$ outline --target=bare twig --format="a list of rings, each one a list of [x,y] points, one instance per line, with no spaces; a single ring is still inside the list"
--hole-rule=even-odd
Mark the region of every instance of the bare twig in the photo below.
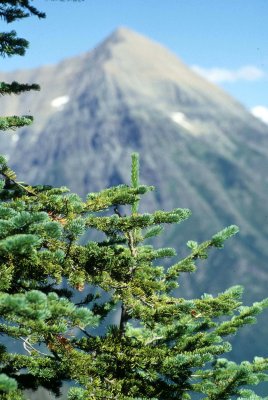
[[[26,351],[30,354],[32,353],[32,351],[39,353],[39,354],[47,356],[48,354],[42,352],[33,347],[33,345],[29,342],[30,338],[29,337],[23,338],[24,337],[19,337],[23,342],[23,346]]]

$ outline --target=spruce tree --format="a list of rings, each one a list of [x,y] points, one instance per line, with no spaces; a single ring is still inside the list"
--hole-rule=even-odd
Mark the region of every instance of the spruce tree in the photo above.
[[[246,361],[238,364],[221,357],[232,348],[226,339],[244,325],[254,323],[256,317],[268,303],[267,299],[246,307],[241,304],[242,288],[236,285],[215,297],[205,293],[201,298],[189,300],[175,297],[172,293],[178,286],[179,275],[195,271],[195,260],[206,258],[210,247],[222,248],[225,240],[239,231],[236,226],[227,227],[203,243],[188,241],[189,255],[166,268],[160,265],[159,260],[176,256],[173,248],[156,249],[145,241],[162,232],[163,224],[180,223],[189,217],[191,211],[179,208],[171,211],[156,211],[151,214],[140,214],[138,207],[140,197],[154,188],[138,184],[138,158],[134,153],[132,168],[132,184],[109,188],[97,193],[90,193],[84,202],[76,194],[69,194],[65,188],[58,189],[42,186],[31,187],[18,185],[14,180],[7,189],[2,182],[0,217],[1,296],[0,305],[2,318],[1,333],[18,341],[26,353],[9,352],[3,346],[1,352],[2,399],[23,399],[23,389],[42,386],[59,395],[62,382],[69,381],[80,384],[69,389],[68,399],[192,399],[195,393],[205,399],[262,399],[247,387],[267,379],[268,360],[257,356],[252,363]],[[120,308],[120,319],[117,324],[107,326],[103,335],[95,335],[92,327],[101,322],[116,308]],[[85,231],[96,229],[103,233],[103,240],[79,244],[79,238]],[[58,286],[64,277],[68,282],[68,289],[62,289]],[[81,300],[75,304],[78,292]]]
[[[68,380],[71,385],[68,394],[68,400],[113,399],[167,399],[246,400],[268,399],[255,394],[251,386],[267,380],[268,360],[260,357],[238,364],[223,357],[232,348],[227,339],[245,325],[254,323],[257,315],[268,305],[267,299],[249,306],[242,306],[242,287],[235,286],[216,296],[205,294],[200,298],[190,299],[175,297],[174,291],[178,286],[181,274],[195,272],[197,259],[205,259],[210,248],[222,248],[226,240],[238,232],[237,226],[229,226],[203,243],[188,240],[189,255],[179,261],[173,248],[155,248],[150,240],[163,232],[163,225],[184,222],[190,215],[190,210],[178,208],[170,211],[158,210],[152,213],[139,213],[139,203],[143,195],[149,194],[153,187],[140,184],[138,154],[132,155],[131,185],[124,184],[88,195],[85,201],[65,188],[54,188],[43,185],[30,186],[18,181],[15,174],[9,167],[4,157],[0,157],[0,287],[0,331],[1,335],[0,360],[0,400],[21,400],[27,398],[24,390],[44,387],[56,395],[60,395],[61,385]],[[8,22],[26,16],[28,12],[40,16],[25,0],[1,2],[0,10]],[[100,231],[102,238],[97,241],[79,240],[86,232]],[[115,309],[121,316],[112,325],[107,318]],[[7,121],[3,129],[20,126],[19,120]],[[97,334],[94,327],[103,324],[103,334]],[[12,89],[12,83],[1,86],[7,91]],[[9,53],[16,46],[11,39]],[[172,258],[176,260],[167,267],[167,261]],[[16,349],[9,344],[17,344]]]

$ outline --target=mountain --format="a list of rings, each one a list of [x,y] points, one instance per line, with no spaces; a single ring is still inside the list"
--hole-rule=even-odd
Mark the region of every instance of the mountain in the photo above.
[[[37,82],[42,86],[41,92],[1,99],[1,115],[32,114],[36,117],[34,125],[1,137],[0,153],[8,154],[10,166],[18,172],[19,179],[33,184],[42,183],[67,186],[82,195],[115,184],[129,182],[130,152],[139,151],[141,160],[141,183],[156,185],[157,190],[145,200],[143,209],[150,211],[156,208],[188,207],[193,213],[191,219],[172,229],[167,227],[164,238],[165,243],[178,249],[179,257],[187,253],[185,243],[189,240],[205,240],[227,225],[236,224],[240,227],[240,235],[228,242],[223,251],[212,252],[208,260],[201,263],[198,273],[183,280],[182,288],[178,290],[178,295],[197,296],[205,292],[215,293],[237,283],[246,286],[246,301],[259,300],[267,295],[268,275],[268,213],[267,209],[268,169],[268,127],[249,113],[244,107],[220,89],[202,78],[166,49],[142,36],[125,28],[120,28],[89,53],[63,61],[59,64],[31,70],[0,74],[2,81]],[[246,330],[240,341],[243,345],[243,357],[268,354],[268,350],[261,340],[268,331],[264,320],[256,329]],[[240,358],[241,349],[235,355]]]

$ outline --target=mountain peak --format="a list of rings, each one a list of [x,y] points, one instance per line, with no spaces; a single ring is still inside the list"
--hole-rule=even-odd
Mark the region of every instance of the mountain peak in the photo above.
[[[169,51],[158,43],[137,32],[130,29],[124,26],[120,26],[114,30],[104,41],[100,46],[101,47],[105,46],[107,49],[107,47],[111,50],[115,46],[118,51],[118,46],[122,45],[121,50],[131,47],[132,51],[138,49],[142,50],[146,48],[150,48],[157,54],[161,48],[163,51],[167,52]],[[135,54],[140,55],[141,54]]]
[[[130,41],[144,41],[149,42],[153,45],[154,41],[148,38],[144,35],[125,26],[119,26],[108,36],[107,40],[111,40]]]
[[[174,63],[176,64],[175,69],[179,67],[185,69],[190,70],[187,66],[181,62],[177,56],[160,44],[150,39],[143,35],[123,26],[121,26],[112,32],[95,50],[99,53],[109,53],[109,64],[113,64],[112,70],[118,69],[121,76],[126,72],[129,76],[130,70],[135,73],[135,75],[139,74],[143,75],[145,72],[160,75],[172,72],[168,69],[174,69]]]
[[[123,26],[119,26],[111,33],[110,37],[120,38],[121,39],[126,40],[130,38],[136,37],[140,37],[143,35],[141,35],[135,31],[134,31],[127,27]]]
[[[102,70],[109,81],[115,87],[119,87],[122,93],[127,93],[129,98],[138,93],[138,97],[156,103],[162,102],[164,89],[165,94],[164,98],[170,98],[168,108],[172,107],[178,97],[176,93],[180,92],[180,97],[190,96],[200,103],[207,97],[209,101],[213,98],[216,103],[222,108],[226,107],[230,110],[237,107],[237,103],[219,88],[207,81],[180,60],[178,56],[160,44],[122,25],[115,30],[98,46],[94,49],[93,53],[88,54],[89,58],[93,57],[96,62],[97,58],[99,62],[98,68]]]

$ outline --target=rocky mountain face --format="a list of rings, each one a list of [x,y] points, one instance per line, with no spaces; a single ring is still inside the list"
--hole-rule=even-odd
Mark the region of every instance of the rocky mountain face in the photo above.
[[[258,300],[267,296],[268,274],[268,210],[267,206],[268,184],[268,127],[254,117],[241,105],[217,87],[204,80],[163,47],[125,28],[120,28],[92,51],[79,57],[68,59],[55,66],[45,66],[39,69],[0,74],[0,79],[4,81],[35,82],[41,84],[42,92],[1,99],[1,115],[33,114],[35,118],[34,126],[1,136],[0,153],[9,155],[9,165],[18,172],[19,179],[32,184],[42,183],[67,186],[82,195],[115,184],[129,182],[130,168],[130,155],[134,150],[140,153],[142,183],[155,185],[157,190],[144,201],[142,209],[149,211],[158,208],[186,207],[192,210],[192,218],[175,228],[167,227],[164,238],[165,243],[176,248],[180,257],[187,253],[185,242],[189,240],[205,240],[227,225],[236,224],[240,227],[240,235],[230,241],[223,250],[211,253],[209,259],[201,263],[198,273],[183,280],[177,295],[198,296],[205,292],[215,294],[234,284],[243,284],[246,289],[246,301]],[[255,329],[246,329],[239,339],[243,346],[242,354],[235,354],[239,359],[256,354],[268,356],[268,349],[262,340],[268,329],[264,321]]]

